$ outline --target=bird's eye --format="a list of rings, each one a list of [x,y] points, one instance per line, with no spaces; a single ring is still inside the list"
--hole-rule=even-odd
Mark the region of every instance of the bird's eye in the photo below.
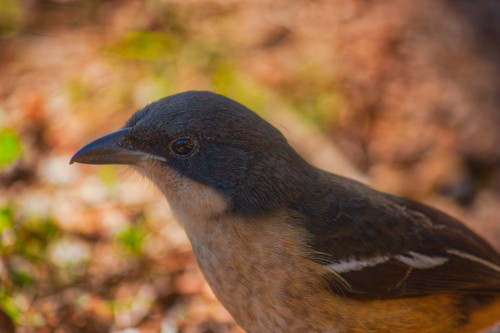
[[[189,138],[183,138],[176,140],[171,143],[171,150],[177,155],[181,157],[186,157],[192,153],[195,147],[195,144],[193,140]]]

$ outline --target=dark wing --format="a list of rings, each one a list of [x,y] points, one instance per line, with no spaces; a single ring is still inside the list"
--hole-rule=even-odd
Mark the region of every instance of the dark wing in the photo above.
[[[439,293],[449,293],[500,294],[500,255],[480,237],[453,218],[435,209],[409,200],[375,191],[361,184],[335,176],[335,181],[319,192],[320,197],[313,201],[309,201],[299,210],[309,218],[306,227],[312,235],[310,243],[313,260],[325,266],[331,274],[326,274],[333,291],[338,294],[360,299],[389,299],[421,296]]]

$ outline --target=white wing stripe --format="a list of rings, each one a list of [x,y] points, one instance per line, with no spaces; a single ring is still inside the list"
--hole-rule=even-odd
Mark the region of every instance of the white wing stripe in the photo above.
[[[413,268],[422,269],[427,269],[441,265],[448,261],[449,258],[437,256],[432,257],[411,251],[407,253],[409,254],[392,256],[381,256],[362,259],[350,259],[328,264],[326,267],[331,270],[337,273],[344,273],[352,271],[359,271],[365,269],[363,268],[372,267],[384,263],[392,259],[395,259]]]
[[[478,257],[462,251],[454,249],[451,249],[447,250],[447,253],[475,262],[483,265],[491,269],[500,273],[500,267],[488,261]]]
[[[350,259],[327,265],[327,269],[328,268],[338,273],[343,273],[351,271],[358,271],[363,269],[367,267],[372,267],[390,260],[390,256],[378,256],[380,257],[375,257],[364,260]]]
[[[395,259],[406,264],[411,267],[419,269],[427,269],[441,265],[448,261],[448,258],[444,257],[435,256],[431,257],[411,251],[406,255],[399,255],[395,256]]]

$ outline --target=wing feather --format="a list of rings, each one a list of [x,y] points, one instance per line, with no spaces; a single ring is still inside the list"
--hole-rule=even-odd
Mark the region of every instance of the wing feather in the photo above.
[[[455,219],[429,206],[395,196],[378,192],[353,181],[338,178],[325,189],[317,192],[323,197],[313,202],[304,201],[306,205],[298,209],[308,217],[307,229],[312,235],[310,243],[311,253],[322,253],[321,258],[311,258],[336,276],[331,289],[336,293],[358,299],[386,299],[414,297],[440,293],[489,294],[500,294],[500,255],[484,240]],[[342,278],[347,283],[338,283],[338,277]],[[320,208],[319,203],[326,203],[326,207]]]

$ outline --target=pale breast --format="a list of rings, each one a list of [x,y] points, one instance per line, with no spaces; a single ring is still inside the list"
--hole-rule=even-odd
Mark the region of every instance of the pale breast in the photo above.
[[[307,295],[297,289],[302,287],[303,278],[310,274],[302,271],[306,268],[303,250],[299,248],[303,243],[299,230],[270,217],[265,220],[244,221],[238,220],[213,220],[207,228],[198,228],[193,232],[188,232],[197,261],[216,296],[234,317],[237,322],[249,332],[311,332],[318,331],[303,319],[306,310],[297,308],[297,304],[305,305],[304,300],[298,301]],[[312,290],[314,286],[306,286]]]

